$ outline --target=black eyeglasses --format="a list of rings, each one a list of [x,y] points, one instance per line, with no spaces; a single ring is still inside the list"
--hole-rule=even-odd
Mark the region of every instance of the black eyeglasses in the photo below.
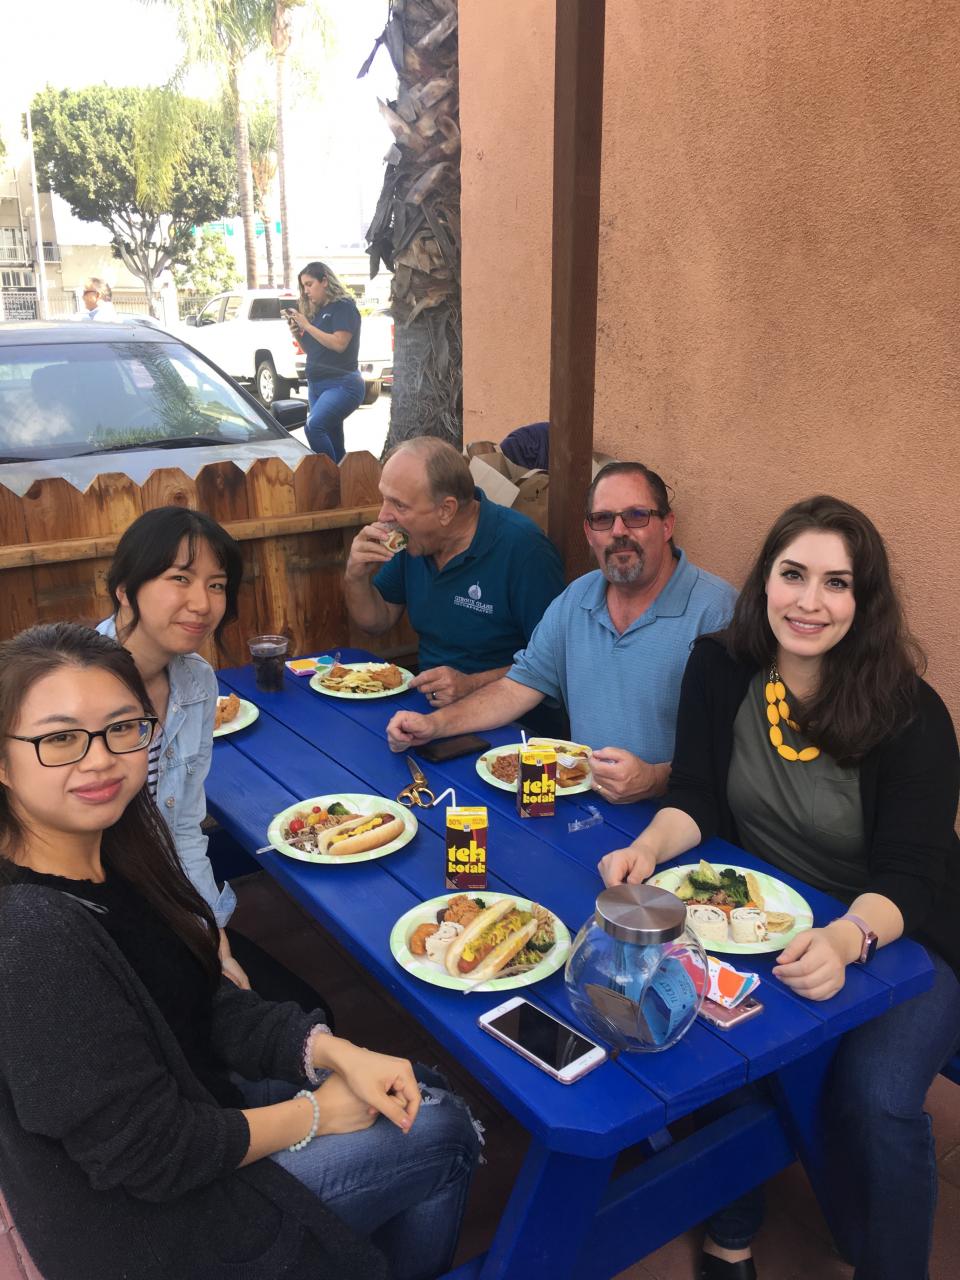
[[[586,518],[587,523],[592,531],[608,531],[613,528],[617,518],[620,517],[627,528],[634,529],[642,529],[648,525],[651,517],[663,518],[663,514],[659,510],[642,507],[633,507],[619,511],[598,511],[587,513]]]
[[[62,730],[33,737],[14,735],[4,735],[15,740],[29,743],[34,746],[40,764],[47,767],[55,767],[76,763],[85,757],[94,738],[102,738],[107,749],[113,754],[127,754],[148,748],[158,720],[156,716],[143,716],[134,719],[115,722],[98,731],[75,729]]]

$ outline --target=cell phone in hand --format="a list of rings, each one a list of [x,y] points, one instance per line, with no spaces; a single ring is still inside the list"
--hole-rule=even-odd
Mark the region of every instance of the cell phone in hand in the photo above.
[[[478,1017],[478,1026],[560,1082],[566,1084],[574,1082],[607,1059],[606,1050],[522,997],[514,997]]]
[[[750,996],[733,1008],[728,1008],[707,998],[703,1000],[699,1013],[700,1017],[713,1026],[722,1029],[730,1028],[762,1012],[764,1005],[754,997]]]
[[[454,759],[473,754],[479,754],[489,749],[491,743],[474,734],[466,734],[458,736],[436,740],[416,749],[418,754],[429,762],[437,763]]]

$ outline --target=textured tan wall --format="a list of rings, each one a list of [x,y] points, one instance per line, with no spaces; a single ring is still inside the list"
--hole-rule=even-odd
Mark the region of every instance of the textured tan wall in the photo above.
[[[463,131],[462,196],[464,363],[464,434],[466,440],[500,439],[516,426],[548,419],[549,406],[554,33],[552,3],[543,0],[459,0],[461,126]]]
[[[678,538],[695,559],[737,583],[771,518],[788,503],[816,491],[831,491],[868,511],[888,540],[915,631],[931,655],[930,677],[960,721],[960,470],[958,338],[960,331],[960,29],[956,7],[929,0],[875,0],[872,5],[682,0],[665,7],[608,0],[595,445],[620,456],[638,456],[658,467],[677,489]],[[463,0],[462,84],[473,88],[464,123],[464,263],[467,438],[479,438],[477,424],[506,423],[521,370],[526,394],[547,398],[545,357],[549,334],[549,225],[516,226],[521,208],[539,219],[549,207],[549,142],[540,136],[545,114],[530,111],[531,90],[550,98],[549,0],[524,0],[524,30],[505,31],[507,5]],[[528,257],[520,309],[523,328],[493,323],[473,292],[504,248],[496,228]],[[515,38],[522,50],[488,99],[487,61],[499,62]]]

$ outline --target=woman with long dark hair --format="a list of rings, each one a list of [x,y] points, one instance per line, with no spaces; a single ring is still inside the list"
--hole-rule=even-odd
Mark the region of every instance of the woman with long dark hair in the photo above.
[[[288,313],[290,324],[306,354],[309,411],[305,430],[311,449],[331,457],[337,463],[345,456],[343,421],[363,402],[365,387],[358,366],[361,319],[359,311],[347,289],[326,264],[314,260],[299,273],[299,309]]]
[[[408,1061],[367,1051],[330,1034],[320,1015],[265,1001],[221,978],[216,920],[187,878],[147,785],[147,752],[157,719],[134,660],[111,639],[71,623],[35,627],[0,645],[0,1189],[45,1280],[342,1280],[396,1279],[427,1280],[449,1267],[478,1143],[466,1109],[434,1078],[416,1077]]]
[[[159,721],[149,751],[148,785],[170,829],[180,861],[193,886],[208,905],[219,927],[220,955],[224,973],[241,986],[253,985],[267,999],[296,999],[307,1010],[323,1005],[314,991],[228,924],[237,902],[230,884],[218,887],[207,853],[205,784],[211,763],[218,685],[214,671],[198,651],[211,638],[219,642],[225,628],[236,618],[243,567],[239,546],[226,530],[206,514],[175,505],[146,511],[122,534],[106,577],[114,612],[97,630],[115,638],[133,655]]]
[[[607,884],[643,881],[661,863],[717,834],[846,903],[848,911],[833,923],[798,934],[779,954],[774,973],[788,988],[812,1000],[828,999],[843,987],[847,965],[870,962],[876,949],[906,935],[924,943],[935,968],[934,987],[843,1037],[826,1097],[825,1134],[837,1187],[834,1203],[844,1253],[855,1263],[857,1280],[900,1280],[927,1275],[937,1178],[930,1124],[923,1108],[927,1088],[960,1044],[960,937],[945,889],[959,849],[955,829],[960,771],[955,731],[941,699],[920,676],[923,656],[908,633],[880,534],[863,512],[833,497],[818,496],[792,506],[774,523],[744,585],[728,631],[696,642],[683,680],[672,774],[662,809],[629,848],[608,853],[599,866]],[[701,1274],[708,1280],[748,1280],[756,1275],[748,1246],[762,1216],[759,1196],[751,1195],[709,1221]]]

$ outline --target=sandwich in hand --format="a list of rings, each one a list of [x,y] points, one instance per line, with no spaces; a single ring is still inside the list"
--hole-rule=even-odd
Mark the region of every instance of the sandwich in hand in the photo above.
[[[513,899],[507,898],[499,901],[479,913],[447,949],[444,962],[448,973],[455,977],[467,977],[480,981],[494,978],[517,958],[534,940],[542,923],[534,912],[519,909]],[[547,949],[554,944],[551,936]]]
[[[317,836],[317,853],[341,856],[368,852],[384,846],[399,837],[406,827],[402,819],[389,812],[384,812],[371,815],[361,815],[343,822]]]
[[[385,547],[392,552],[398,552],[406,547],[408,540],[407,534],[398,528],[393,528],[384,542]]]

